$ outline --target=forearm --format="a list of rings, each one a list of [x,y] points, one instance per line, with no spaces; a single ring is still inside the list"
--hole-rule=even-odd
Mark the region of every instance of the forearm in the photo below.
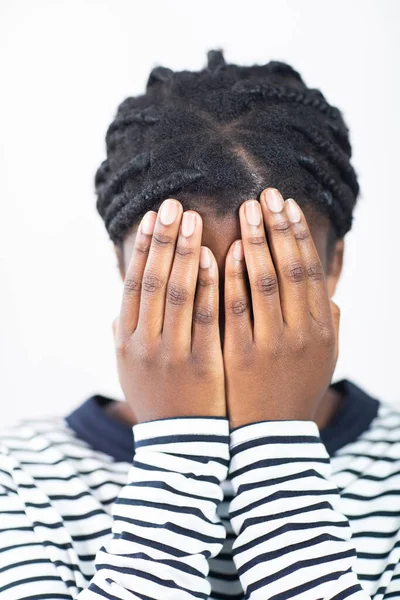
[[[309,421],[263,421],[232,430],[230,440],[231,463],[229,472],[236,495],[230,505],[231,524],[237,536],[233,546],[234,560],[247,598],[255,599],[300,597],[311,600],[318,598],[370,598],[362,589],[353,568],[357,554],[351,542],[351,532],[348,520],[338,510],[339,491],[330,479],[330,458],[320,439],[316,423]]]
[[[88,588],[79,595],[79,600],[97,597],[171,599],[207,598],[210,593],[207,558],[216,555],[221,550],[226,533],[216,511],[224,496],[219,483],[226,478],[229,460],[229,429],[227,418],[197,417],[183,417],[142,423],[133,427],[136,451],[127,484],[121,491],[112,508],[113,521],[112,536],[107,544],[98,551],[95,562],[96,572]]]

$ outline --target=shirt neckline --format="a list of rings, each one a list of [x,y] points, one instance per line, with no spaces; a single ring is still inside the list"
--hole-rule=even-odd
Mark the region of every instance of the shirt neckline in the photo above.
[[[88,443],[95,449],[103,452],[112,457],[115,461],[132,462],[134,451],[134,443],[133,430],[131,426],[108,414],[105,409],[108,404],[118,401],[99,393],[90,397],[65,417],[67,423],[79,437]],[[368,427],[377,414],[380,401],[372,396],[353,382],[345,378],[331,384],[330,387],[339,392],[342,397],[335,415],[328,426],[320,430],[321,438],[330,456],[331,456],[341,448],[357,439]]]

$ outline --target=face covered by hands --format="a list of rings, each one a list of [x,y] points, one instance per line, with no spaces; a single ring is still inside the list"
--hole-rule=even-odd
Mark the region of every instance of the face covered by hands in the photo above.
[[[218,266],[210,248],[201,247],[202,217],[194,211],[184,211],[177,200],[167,199],[157,212],[148,211],[140,224],[126,275],[120,316],[113,322],[120,382],[126,398],[138,422],[166,417],[196,415],[229,416],[231,428],[262,420],[313,419],[318,405],[330,383],[337,359],[338,343],[339,309],[329,298],[324,272],[303,212],[293,199],[284,201],[277,189],[269,188],[261,194],[260,201],[248,200],[242,204],[239,211],[241,238],[232,244],[226,256],[224,286],[225,329],[224,346],[222,350],[218,324]]]

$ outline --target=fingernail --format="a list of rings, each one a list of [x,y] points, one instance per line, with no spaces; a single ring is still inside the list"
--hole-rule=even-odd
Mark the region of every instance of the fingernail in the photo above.
[[[285,201],[286,210],[290,221],[293,223],[299,222],[301,219],[301,213],[298,205],[294,199],[290,198]]]
[[[272,212],[281,212],[284,207],[284,202],[282,196],[278,190],[274,188],[271,188],[266,191],[265,196],[268,207]]]
[[[160,221],[165,225],[170,225],[176,220],[178,212],[178,205],[174,200],[168,199],[163,202],[160,211]]]
[[[237,260],[243,260],[244,256],[243,250],[243,246],[241,240],[237,240],[235,243],[233,250],[233,257]]]
[[[148,235],[152,235],[154,230],[155,220],[155,213],[148,211],[144,216],[141,222],[141,229],[142,233]]]
[[[250,225],[257,226],[261,223],[261,217],[260,206],[258,201],[253,200],[246,202],[245,207],[245,215],[247,220]]]
[[[195,229],[196,223],[196,214],[194,213],[186,212],[183,214],[182,225],[182,234],[186,237],[188,237],[192,235]]]
[[[207,247],[201,246],[200,251],[200,267],[203,268],[210,268],[212,263],[209,249]]]

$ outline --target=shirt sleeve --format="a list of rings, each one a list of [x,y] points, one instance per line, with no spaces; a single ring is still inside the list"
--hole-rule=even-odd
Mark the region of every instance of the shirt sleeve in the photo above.
[[[231,461],[229,471],[235,495],[230,504],[229,511],[232,527],[237,536],[233,545],[233,557],[247,600],[277,600],[295,598],[304,600],[353,598],[351,600],[366,600],[371,597],[363,590],[353,569],[357,553],[352,543],[349,520],[338,510],[339,490],[330,479],[330,458],[320,438],[318,427],[313,421],[288,421],[262,421],[239,427],[230,432],[230,446]]]
[[[127,485],[123,487],[112,507],[112,537],[97,553],[95,563],[96,572],[87,588],[79,594],[78,600],[107,599],[135,600],[179,600],[209,598],[211,588],[207,577],[209,569],[207,558],[216,556],[220,552],[227,533],[217,513],[217,506],[223,499],[223,492],[219,483],[227,477],[229,461],[229,423],[225,417],[181,417],[141,423],[133,426],[135,449],[133,464],[129,472]]]
[[[5,600],[159,600],[180,600],[208,598],[210,591],[208,558],[217,555],[222,548],[226,535],[226,530],[217,513],[217,507],[224,497],[220,482],[227,477],[229,458],[229,426],[226,417],[180,417],[146,422],[133,426],[135,449],[127,480],[112,506],[112,531],[106,543],[98,549],[94,562],[95,573],[89,582],[81,572],[76,552],[58,519],[40,489],[4,446],[0,448],[0,597]],[[44,527],[53,529],[53,542],[50,548],[42,536],[42,519]],[[21,491],[29,487],[29,503]]]

